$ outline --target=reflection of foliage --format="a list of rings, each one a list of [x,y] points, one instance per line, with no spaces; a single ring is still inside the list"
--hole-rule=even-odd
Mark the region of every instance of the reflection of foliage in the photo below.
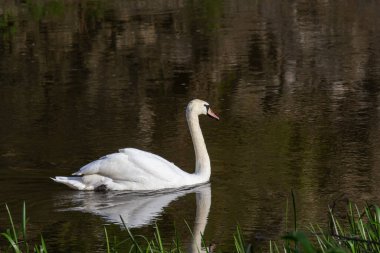
[[[219,93],[223,96],[227,95],[232,93],[238,80],[240,76],[240,73],[236,71],[229,71],[231,72],[226,72],[220,82],[217,86]]]
[[[102,19],[104,15],[105,5],[104,1],[97,0],[87,1],[85,8],[86,6],[86,17],[88,20],[97,21]]]
[[[38,21],[42,19],[47,18],[63,17],[66,11],[69,11],[70,5],[79,4],[83,9],[86,14],[86,19],[94,21],[95,20],[100,20],[104,16],[105,4],[104,0],[92,0],[76,3],[71,4],[64,1],[56,0],[50,0],[46,1],[40,0],[27,0],[26,2],[27,12],[34,20]],[[18,7],[22,8],[21,6]]]
[[[199,3],[192,3],[193,5],[192,12],[196,12],[190,15],[191,20],[195,20],[197,21],[196,28],[201,30],[203,29],[207,29],[204,32],[208,33],[217,30],[219,27],[219,21],[222,14],[222,5],[223,1],[219,0],[204,0]],[[196,17],[195,19],[193,18]]]
[[[49,17],[60,17],[64,14],[65,8],[65,6],[63,2],[58,0],[46,1],[40,1],[28,0],[27,3],[28,9],[32,17],[36,20],[41,20],[42,18]]]
[[[219,21],[221,16],[222,8],[222,1],[220,0],[204,0],[202,5],[203,7],[200,11],[202,21],[204,21],[204,24],[207,24],[207,28],[211,31],[216,30],[219,26]]]
[[[14,18],[12,14],[8,12],[7,12],[2,15],[0,15],[0,32],[1,38],[2,40],[6,40],[10,38],[10,36],[16,32],[16,25],[14,21]]]
[[[105,13],[105,2],[101,0],[93,0],[86,2],[86,3],[84,7],[84,17],[87,25],[91,28],[95,28],[98,23],[102,21],[103,21]]]

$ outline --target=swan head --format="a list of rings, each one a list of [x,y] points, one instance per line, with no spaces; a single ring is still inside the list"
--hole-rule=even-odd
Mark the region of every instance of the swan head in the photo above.
[[[186,113],[189,117],[191,114],[200,115],[206,115],[214,119],[219,120],[219,118],[212,110],[208,102],[199,99],[195,99],[191,101],[190,101],[188,105],[186,111]]]

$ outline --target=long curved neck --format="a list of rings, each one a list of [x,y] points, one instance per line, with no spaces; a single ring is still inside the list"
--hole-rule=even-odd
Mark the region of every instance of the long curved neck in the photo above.
[[[199,123],[198,115],[190,112],[187,112],[186,116],[194,148],[195,154],[196,163],[195,170],[195,174],[201,176],[206,182],[209,178],[211,173],[211,169],[209,156],[206,147],[205,143]]]

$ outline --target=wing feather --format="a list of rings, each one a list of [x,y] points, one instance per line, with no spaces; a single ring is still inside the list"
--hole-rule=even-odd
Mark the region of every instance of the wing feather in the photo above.
[[[119,153],[110,154],[92,162],[84,166],[77,172],[72,175],[91,175],[95,174],[104,176],[116,180],[135,182],[141,182],[153,180],[171,181],[174,179],[182,177],[186,173],[172,163],[159,156],[155,155],[151,153],[132,148],[119,149]]]

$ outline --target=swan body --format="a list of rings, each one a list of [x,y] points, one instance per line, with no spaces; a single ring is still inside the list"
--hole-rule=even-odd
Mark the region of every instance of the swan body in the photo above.
[[[202,133],[199,124],[198,116],[203,114],[219,120],[219,117],[213,113],[208,103],[198,99],[194,99],[188,105],[186,111],[186,115],[195,151],[196,161],[195,172],[191,174],[184,171],[179,168],[172,163],[157,155],[147,152],[132,148],[128,148],[120,149],[118,153],[109,154],[84,166],[77,172],[73,173],[73,176],[66,177],[58,176],[52,179],[56,182],[62,183],[74,189],[81,190],[95,190],[99,189],[116,190],[157,190],[169,188],[177,188],[187,186],[200,184],[208,182],[211,172],[211,168],[210,161]]]

